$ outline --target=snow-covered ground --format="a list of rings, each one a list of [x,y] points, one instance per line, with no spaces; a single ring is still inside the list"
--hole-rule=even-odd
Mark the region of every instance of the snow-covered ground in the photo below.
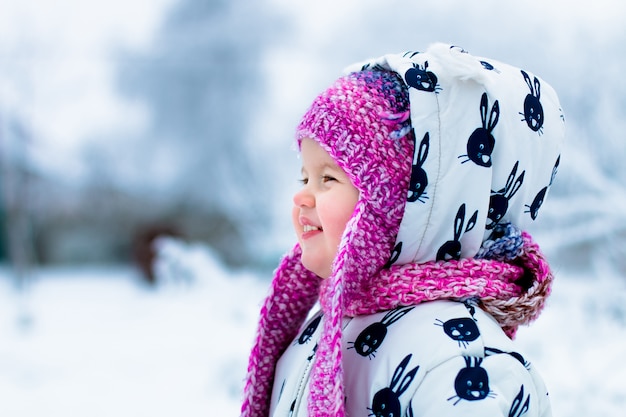
[[[165,245],[166,258],[159,268],[162,284],[153,289],[142,284],[136,272],[129,268],[73,268],[37,270],[27,291],[22,296],[14,290],[8,269],[0,269],[0,416],[92,417],[103,416],[238,416],[240,391],[260,302],[265,294],[268,281],[254,275],[235,274],[224,269],[200,245]],[[532,327],[519,330],[518,340],[541,371],[551,390],[554,416],[622,416],[626,405],[626,286],[623,280],[605,273],[602,277],[566,274],[558,272],[553,295],[544,314]]]

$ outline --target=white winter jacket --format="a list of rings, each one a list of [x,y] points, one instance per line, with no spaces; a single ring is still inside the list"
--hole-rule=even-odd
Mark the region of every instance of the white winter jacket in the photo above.
[[[346,414],[350,417],[388,417],[473,416],[544,417],[551,416],[548,394],[541,378],[524,355],[519,352],[490,315],[471,304],[441,300],[353,318],[345,318],[343,326],[343,358]],[[270,417],[307,417],[307,397],[311,368],[321,331],[321,313],[316,313],[302,328],[299,334],[280,359],[277,365],[271,401]]]

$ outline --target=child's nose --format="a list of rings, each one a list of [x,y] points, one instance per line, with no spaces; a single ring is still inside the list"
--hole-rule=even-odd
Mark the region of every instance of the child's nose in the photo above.
[[[293,198],[294,205],[298,207],[312,207],[316,204],[313,196],[311,192],[306,188],[308,187],[304,187],[297,192],[296,192]]]

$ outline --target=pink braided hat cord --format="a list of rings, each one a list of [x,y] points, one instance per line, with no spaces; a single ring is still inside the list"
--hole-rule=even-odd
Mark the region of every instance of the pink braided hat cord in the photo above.
[[[257,332],[255,343],[249,359],[248,370],[244,392],[241,416],[267,416],[269,411],[269,405],[276,363],[289,344],[293,341],[308,312],[316,302],[320,279],[314,274],[304,268],[300,262],[300,248],[297,246],[287,255],[283,259],[276,271],[273,282],[260,313],[261,317]]]

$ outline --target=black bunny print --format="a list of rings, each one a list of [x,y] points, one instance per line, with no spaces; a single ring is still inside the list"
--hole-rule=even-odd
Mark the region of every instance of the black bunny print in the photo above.
[[[398,242],[394,247],[390,256],[390,258],[387,262],[383,267],[384,269],[388,269],[391,265],[397,261],[401,253],[403,244],[402,242]]]
[[[318,348],[318,344],[316,343],[312,350],[310,355],[307,357],[307,361],[310,362],[314,359],[316,352]]]
[[[483,93],[481,98],[480,109],[482,123],[482,127],[475,129],[469,138],[467,144],[467,155],[459,155],[459,158],[468,157],[461,163],[466,163],[470,160],[480,166],[489,167],[492,165],[491,156],[495,146],[495,139],[492,133],[499,119],[500,110],[498,100],[495,101],[489,114],[489,118],[487,120],[488,108],[488,97],[486,93]]]
[[[429,132],[426,132],[422,140],[416,153],[418,159],[413,162],[407,201],[412,202],[418,201],[423,202],[422,198],[426,199],[427,198],[425,190],[428,184],[427,172],[423,169],[423,165],[428,155],[429,147]],[[415,143],[416,142],[414,132],[412,132],[412,137]]]
[[[507,352],[497,348],[484,347],[485,356],[491,356],[497,354],[507,354],[509,355],[518,361],[527,369],[530,369],[531,364],[518,352]]]
[[[436,260],[439,261],[443,260],[447,261],[452,259],[459,260],[461,255],[461,244],[460,239],[463,232],[463,227],[465,220],[465,215],[466,207],[464,203],[458,208],[454,223],[454,239],[446,242],[440,247],[437,253]],[[472,230],[476,223],[478,214],[477,209],[471,217],[468,222],[465,232]]]
[[[488,218],[488,222],[486,226],[487,231],[493,229],[499,222],[506,213],[508,209],[508,202],[517,192],[523,183],[525,171],[523,171],[515,180],[515,176],[519,165],[519,161],[517,161],[512,170],[503,189],[496,191],[492,191],[489,204]]]
[[[455,399],[454,405],[457,405],[461,400],[474,401],[482,400],[486,398],[496,396],[491,392],[489,384],[489,378],[486,370],[480,366],[483,359],[475,357],[464,357],[466,365],[466,367],[461,369],[455,378],[454,387],[456,395],[448,398],[448,402]]]
[[[551,186],[554,180],[557,173],[560,162],[560,155],[559,155],[555,164],[552,171],[551,178],[549,184],[541,189],[534,198],[531,204],[526,206],[529,210],[525,211],[526,213],[530,213],[532,220],[536,220],[539,210],[542,205],[549,187]]]
[[[530,209],[524,212],[530,213],[532,220],[536,220],[539,210],[542,205],[548,190],[548,186],[542,188],[534,198],[532,203],[529,205],[525,205]]]
[[[387,333],[388,326],[396,322],[415,307],[398,307],[398,308],[391,310],[385,314],[380,322],[375,322],[366,327],[357,337],[354,342],[348,342],[354,345],[348,349],[354,348],[357,353],[362,356],[372,358],[377,349],[380,347]]]
[[[449,49],[451,50],[455,50],[459,52],[460,53],[464,54],[468,54],[470,52],[466,51],[463,47],[456,45],[450,45]]]
[[[483,67],[484,68],[488,70],[494,70],[494,66],[488,62],[486,61],[480,61],[480,62]]]
[[[558,171],[558,170],[560,163],[560,155],[558,155],[557,159],[553,168],[552,171],[550,180],[549,185],[552,185]]]
[[[366,63],[368,64],[364,64],[361,68],[361,71],[369,70],[376,71],[387,71],[387,69],[381,65],[380,64],[376,64],[372,65],[371,63]]]
[[[408,51],[403,54],[403,57],[407,57],[412,58],[417,55],[421,53],[422,52],[416,51]]]
[[[544,120],[544,114],[542,105],[540,101],[540,83],[536,76],[532,82],[529,76],[525,71],[521,70],[522,75],[530,90],[530,94],[527,95],[524,101],[524,112],[520,113],[523,117],[522,121],[526,121],[529,128],[534,131],[541,133]]]
[[[296,399],[294,399],[290,407],[290,408],[288,416],[289,417],[293,416],[295,409],[296,403]]]
[[[420,366],[417,366],[410,371],[402,378],[412,356],[410,353],[403,359],[394,372],[389,386],[378,391],[374,396],[372,402],[372,407],[368,409],[374,417],[401,417],[401,407],[399,398],[407,389],[412,382]]]
[[[470,314],[475,321],[475,314],[476,308],[475,303],[476,305],[476,299],[471,298],[464,301],[463,300],[463,304]]]
[[[520,390],[514,400],[508,413],[508,417],[520,417],[528,411],[530,407],[530,393],[524,401],[524,387],[525,386],[521,385]]]
[[[461,318],[456,318],[448,320],[445,323],[437,318],[435,325],[443,327],[444,333],[453,340],[458,342],[459,347],[467,347],[470,342],[474,341],[480,337],[480,332],[474,319],[466,317]]]
[[[428,62],[427,60],[422,68],[419,64],[413,64],[413,67],[407,70],[404,77],[407,85],[421,91],[430,92],[436,92],[439,88],[437,84],[438,80],[437,76],[432,71],[428,71]]]
[[[322,317],[322,315],[320,315],[313,319],[304,330],[295,343],[302,345],[308,343],[317,328],[318,327]]]
[[[278,401],[280,401],[282,397],[284,390],[286,382],[286,379],[283,379],[278,395]]]
[[[490,63],[486,61],[482,60],[481,59],[480,63],[483,67],[483,68],[487,70],[497,72],[495,73],[500,73],[501,71],[499,70]]]

